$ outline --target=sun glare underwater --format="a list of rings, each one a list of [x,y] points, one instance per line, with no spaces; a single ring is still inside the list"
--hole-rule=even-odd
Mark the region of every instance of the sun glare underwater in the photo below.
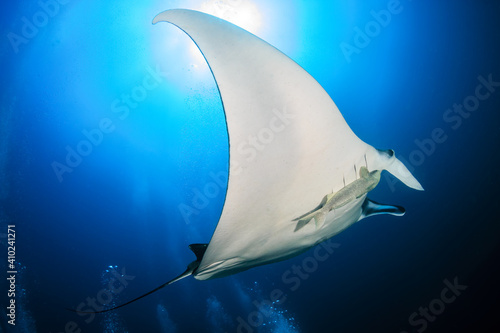
[[[496,1],[465,1],[443,2],[421,0],[325,1],[282,0],[98,1],[39,0],[3,4],[1,24],[0,195],[0,267],[5,274],[0,283],[2,314],[0,332],[405,332],[469,332],[492,327],[500,293],[497,287],[500,229],[497,219],[500,134],[500,4]],[[116,306],[144,294],[181,273],[194,258],[188,244],[209,242],[223,209],[227,186],[229,145],[223,106],[214,78],[201,52],[185,33],[171,24],[151,24],[159,12],[177,8],[193,9],[217,16],[248,30],[282,51],[310,73],[325,88],[356,135],[378,149],[392,148],[423,186],[426,192],[413,191],[385,172],[370,198],[406,207],[405,217],[376,216],[356,224],[331,239],[294,258],[219,279],[199,281],[189,277],[125,307],[102,314],[76,314],[64,308],[95,311]]]

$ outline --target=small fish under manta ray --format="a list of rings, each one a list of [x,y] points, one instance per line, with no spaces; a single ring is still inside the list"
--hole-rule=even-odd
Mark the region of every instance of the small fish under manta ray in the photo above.
[[[360,140],[351,130],[331,98],[314,78],[296,63],[274,47],[250,33],[226,21],[197,11],[177,9],[164,11],[154,18],[153,23],[169,22],[181,29],[192,38],[203,54],[215,78],[223,103],[229,139],[229,177],[226,198],[219,222],[209,243],[188,245],[197,257],[181,275],[151,291],[120,306],[91,313],[102,313],[124,306],[190,275],[199,280],[204,280],[228,276],[258,266],[284,260],[300,254],[342,231],[357,221],[378,214],[405,215],[404,207],[379,204],[367,198],[367,193],[379,183],[381,170],[386,170],[412,189],[424,190],[419,183],[391,150],[378,150]],[[249,138],[257,136],[268,143],[254,158],[246,158],[242,151]],[[270,128],[275,136],[269,139]]]

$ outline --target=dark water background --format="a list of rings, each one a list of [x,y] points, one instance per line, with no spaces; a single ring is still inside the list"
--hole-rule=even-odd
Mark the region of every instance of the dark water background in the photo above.
[[[16,327],[7,324],[8,317],[1,315],[1,332],[204,332],[472,332],[499,327],[496,318],[499,308],[499,246],[500,84],[484,86],[484,80],[500,82],[500,2],[496,1],[294,1],[61,1],[42,0],[2,4],[0,58],[0,198],[1,274],[7,271],[7,225],[15,224],[17,269],[16,284]],[[187,218],[180,207],[193,204],[197,191],[203,192],[216,174],[227,174],[227,139],[221,102],[209,70],[187,36],[169,24],[150,25],[155,14],[170,8],[211,9],[229,17],[280,49],[311,73],[333,98],[356,135],[377,148],[392,148],[405,160],[427,191],[418,193],[386,176],[370,196],[378,201],[404,205],[408,211],[405,217],[375,216],[334,237],[327,260],[313,263],[313,251],[281,263],[261,267],[227,278],[202,282],[189,278],[127,307],[98,317],[80,316],[63,309],[93,299],[108,300],[110,282],[116,289],[110,305],[119,304],[152,289],[182,272],[193,257],[186,245],[209,240],[221,213],[225,187]],[[67,153],[80,147],[89,155],[69,160],[73,166],[57,175],[54,162],[66,164]],[[6,278],[0,279],[0,304],[4,312],[8,303]],[[375,17],[388,8],[392,10],[390,22],[376,23]],[[270,309],[266,304],[278,291],[287,296]],[[445,290],[449,283],[467,286],[454,292]],[[310,273],[293,274],[294,267],[305,265]],[[150,84],[145,96],[138,93],[146,78]],[[470,111],[447,111],[465,103]],[[357,30],[373,29],[363,41]],[[95,145],[85,145],[86,133],[93,136]],[[109,131],[101,136],[94,131],[99,128]],[[135,93],[139,100],[124,101]],[[282,276],[294,276],[293,284]]]

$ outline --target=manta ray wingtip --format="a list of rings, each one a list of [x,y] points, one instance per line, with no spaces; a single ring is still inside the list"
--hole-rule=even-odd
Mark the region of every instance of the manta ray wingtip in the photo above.
[[[183,16],[191,19],[197,16],[200,12],[194,10],[184,9],[170,9],[161,12],[156,15],[152,20],[152,24],[155,24],[159,22],[166,22],[173,23],[172,20],[175,20],[180,18]]]
[[[165,10],[164,12],[162,12],[158,14],[153,18],[152,23],[153,24],[155,24],[161,21],[165,21],[164,17],[166,12]]]
[[[169,14],[177,10],[173,9],[170,9],[170,10],[163,11],[159,13],[153,18],[152,23],[153,24],[155,24],[161,21],[168,21],[167,15],[168,17],[169,15]]]

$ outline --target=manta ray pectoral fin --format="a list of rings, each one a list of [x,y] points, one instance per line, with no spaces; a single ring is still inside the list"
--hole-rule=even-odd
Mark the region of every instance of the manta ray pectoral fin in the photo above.
[[[166,286],[178,281],[188,276],[193,274],[199,266],[208,245],[209,244],[192,244],[188,246],[193,252],[196,255],[197,259],[189,264],[186,270],[182,274],[171,280],[148,292],[132,300],[118,306],[112,308],[99,311],[80,311],[73,309],[67,308],[67,310],[78,313],[90,313],[95,314],[108,312],[122,307],[136,301],[157,291],[161,289]]]
[[[403,216],[406,212],[404,208],[400,206],[380,204],[367,198],[366,198],[362,206],[362,213],[358,221],[371,216],[385,214],[393,215],[398,216]]]

